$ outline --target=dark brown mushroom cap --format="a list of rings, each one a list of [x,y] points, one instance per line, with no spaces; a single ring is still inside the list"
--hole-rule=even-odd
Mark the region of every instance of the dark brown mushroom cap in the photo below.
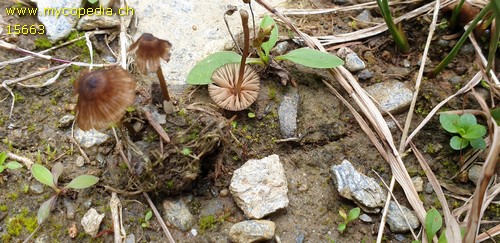
[[[147,69],[153,71],[157,71],[160,67],[161,58],[162,59],[168,62],[171,56],[170,50],[172,46],[170,42],[157,38],[151,34],[145,32],[140,38],[129,47],[128,52],[136,53],[136,62],[139,72],[145,73]]]
[[[105,128],[111,124],[119,122],[125,113],[127,107],[133,104],[135,96],[135,81],[129,72],[120,67],[116,67],[104,70],[99,70],[84,74],[76,80],[74,85],[75,91],[78,95],[78,99],[76,107],[77,114],[76,118],[79,129],[88,130],[92,128],[99,130]]]
[[[235,87],[238,81],[238,77],[240,65],[239,63],[230,63],[218,68],[213,74],[211,78],[213,83],[208,86],[209,94],[217,105],[227,110],[238,111],[245,109],[255,102],[258,96],[260,88],[260,79],[258,74],[249,65],[245,65],[243,80],[240,93],[236,93]]]

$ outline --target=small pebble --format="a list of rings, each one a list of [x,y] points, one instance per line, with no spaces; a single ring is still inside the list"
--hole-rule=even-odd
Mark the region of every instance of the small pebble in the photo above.
[[[83,206],[88,209],[89,208],[92,206],[92,201],[93,200],[89,199],[83,202]]]
[[[69,127],[72,123],[75,117],[73,115],[69,114],[66,115],[61,118],[60,118],[59,122],[59,126],[57,127],[61,128],[65,128]]]
[[[474,46],[471,44],[464,44],[460,50],[459,53],[462,55],[468,55],[466,56],[474,55],[475,53]]]
[[[469,180],[471,180],[476,186],[481,174],[482,168],[482,166],[476,165],[472,165],[468,172],[468,176]]]
[[[64,199],[63,202],[63,204],[66,209],[66,218],[69,219],[74,219],[75,217],[75,207],[74,203],[66,199]]]
[[[339,47],[339,51],[338,49],[336,55],[340,58],[345,59],[348,54],[353,53],[353,52],[350,48],[346,47],[341,47],[340,49]]]
[[[350,53],[349,55],[348,53],[345,59],[345,64],[347,69],[352,72],[360,71],[366,67],[365,63],[358,57],[356,53]]]
[[[360,71],[357,74],[358,78],[363,80],[367,80],[373,77],[374,75],[375,74],[371,71],[367,69],[364,69]]]
[[[222,189],[219,194],[220,196],[225,197],[228,195],[229,191],[228,189]]]
[[[371,223],[373,221],[371,217],[370,216],[366,214],[363,214],[359,216],[359,219],[364,222],[369,223]]]
[[[424,181],[423,180],[420,176],[418,176],[411,178],[412,180],[412,182],[417,192],[422,192],[423,190]]]
[[[283,41],[281,42],[280,42],[275,46],[274,51],[276,55],[282,55],[286,53],[288,51],[289,47],[289,43],[287,41]]]
[[[359,21],[368,22],[372,22],[372,17],[371,13],[368,9],[364,9],[366,10],[363,10],[360,14],[356,16],[356,19]]]
[[[403,65],[406,69],[407,68],[411,67],[411,65],[410,61],[405,59],[404,61],[403,59]]]
[[[85,163],[85,161],[83,157],[81,156],[77,156],[76,161],[75,159],[75,163],[78,167],[82,167]]]
[[[432,186],[431,183],[427,183],[425,186],[425,192],[428,194],[432,194],[434,191]]]
[[[450,43],[450,41],[441,39],[439,39],[437,43],[437,45],[444,47],[448,47]]]
[[[41,184],[37,183],[36,184],[30,185],[30,191],[34,192],[36,194],[42,194],[44,191],[43,186]]]
[[[396,234],[394,237],[396,241],[402,242],[406,240],[404,239],[406,239],[404,235],[400,234]]]

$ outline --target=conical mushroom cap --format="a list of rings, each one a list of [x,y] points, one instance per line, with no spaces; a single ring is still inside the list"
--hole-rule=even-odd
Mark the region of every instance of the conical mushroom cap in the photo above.
[[[160,66],[161,59],[165,60],[167,63],[170,59],[171,55],[170,50],[172,46],[170,42],[158,38],[148,33],[144,33],[140,38],[129,47],[128,52],[135,52],[136,56],[136,62],[139,72],[145,73],[148,68],[151,71],[157,71]]]
[[[230,63],[218,68],[213,74],[211,78],[213,83],[208,86],[209,95],[217,105],[227,110],[238,111],[245,109],[255,102],[258,96],[260,88],[260,79],[258,74],[249,65],[245,65],[243,80],[240,93],[236,93],[235,87],[237,86],[240,64],[238,63]]]
[[[76,107],[77,115],[76,119],[78,127],[83,130],[89,130],[92,128],[99,130],[105,128],[111,124],[119,122],[125,113],[127,107],[133,104],[135,96],[135,80],[127,71],[120,67],[115,67],[110,69],[93,71],[78,78],[75,83],[75,91],[78,95],[78,99]]]

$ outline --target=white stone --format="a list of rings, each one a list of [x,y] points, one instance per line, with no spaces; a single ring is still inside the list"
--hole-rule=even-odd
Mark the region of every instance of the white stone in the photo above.
[[[287,195],[288,190],[286,177],[285,177],[283,165],[281,163],[278,155],[274,154],[259,160],[249,160],[240,168],[234,171],[229,188],[237,205],[241,208],[246,216],[250,218],[259,219],[279,209],[287,207],[289,203]]]
[[[77,10],[83,6],[84,1],[64,0],[31,0],[37,4],[38,11],[37,12],[39,21],[44,25],[45,29],[45,33],[50,41],[54,43],[64,38],[69,35],[72,30],[75,26],[78,20],[78,13],[75,17],[71,11],[62,12],[63,9],[70,10],[76,9]]]
[[[80,144],[86,148],[89,148],[95,145],[99,145],[103,143],[109,139],[108,135],[92,129],[88,131],[84,131],[80,129],[75,129],[75,138]]]
[[[274,222],[267,220],[249,220],[234,224],[231,228],[229,232],[229,239],[233,242],[241,243],[252,242],[258,242],[267,240],[271,240],[274,236],[276,227]]]
[[[223,50],[225,45],[232,42],[231,38],[227,30],[223,17],[228,5],[235,5],[240,9],[246,9],[250,14],[248,6],[241,1],[228,0],[210,1],[187,0],[151,1],[135,0],[130,0],[128,3],[130,7],[134,8],[135,14],[139,19],[137,29],[139,30],[135,34],[133,40],[137,40],[143,33],[150,33],[159,38],[167,40],[172,43],[172,56],[169,63],[162,62],[162,66],[168,85],[185,85],[187,75],[191,69],[196,63],[212,53]],[[238,12],[229,17],[231,30],[233,34],[241,33],[241,21]],[[269,12],[252,0],[252,6],[256,17]],[[270,5],[275,7],[286,1],[284,0],[266,0]],[[256,19],[256,26],[260,20]],[[251,20],[249,20],[249,25],[251,29]]]
[[[105,215],[106,214],[99,214],[94,208],[90,208],[85,214],[82,218],[81,220],[81,224],[83,227],[86,233],[93,237],[95,237],[97,234],[99,230],[100,225]]]
[[[413,96],[413,92],[408,88],[406,87],[404,83],[397,81],[385,81],[385,82],[373,84],[365,89],[380,105],[381,111],[388,112],[395,114],[399,113],[403,111],[408,108],[411,102]]]

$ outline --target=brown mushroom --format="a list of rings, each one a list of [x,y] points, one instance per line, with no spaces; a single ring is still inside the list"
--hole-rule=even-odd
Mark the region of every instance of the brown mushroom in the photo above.
[[[120,67],[114,67],[109,69],[94,71],[85,73],[76,80],[74,85],[75,91],[78,95],[78,99],[76,107],[76,119],[78,127],[83,130],[89,130],[92,128],[98,130],[105,128],[111,124],[119,122],[125,113],[127,107],[133,104],[135,96],[135,80],[127,71]]]
[[[248,17],[248,13],[244,10],[240,10],[240,16],[241,16],[244,33],[244,49],[241,61],[240,63],[233,63],[227,64],[219,68],[213,73],[212,78],[213,83],[209,85],[208,90],[211,97],[217,105],[227,110],[238,111],[248,108],[252,103],[256,101],[260,87],[260,79],[258,74],[249,66],[245,64],[249,51],[249,40]]]
[[[168,91],[166,83],[161,67],[161,60],[169,61],[171,56],[170,49],[172,46],[170,42],[158,38],[149,33],[144,33],[138,40],[129,47],[128,52],[136,53],[136,63],[139,71],[144,73],[148,70],[156,72],[158,77],[164,98],[167,101],[171,101]]]

